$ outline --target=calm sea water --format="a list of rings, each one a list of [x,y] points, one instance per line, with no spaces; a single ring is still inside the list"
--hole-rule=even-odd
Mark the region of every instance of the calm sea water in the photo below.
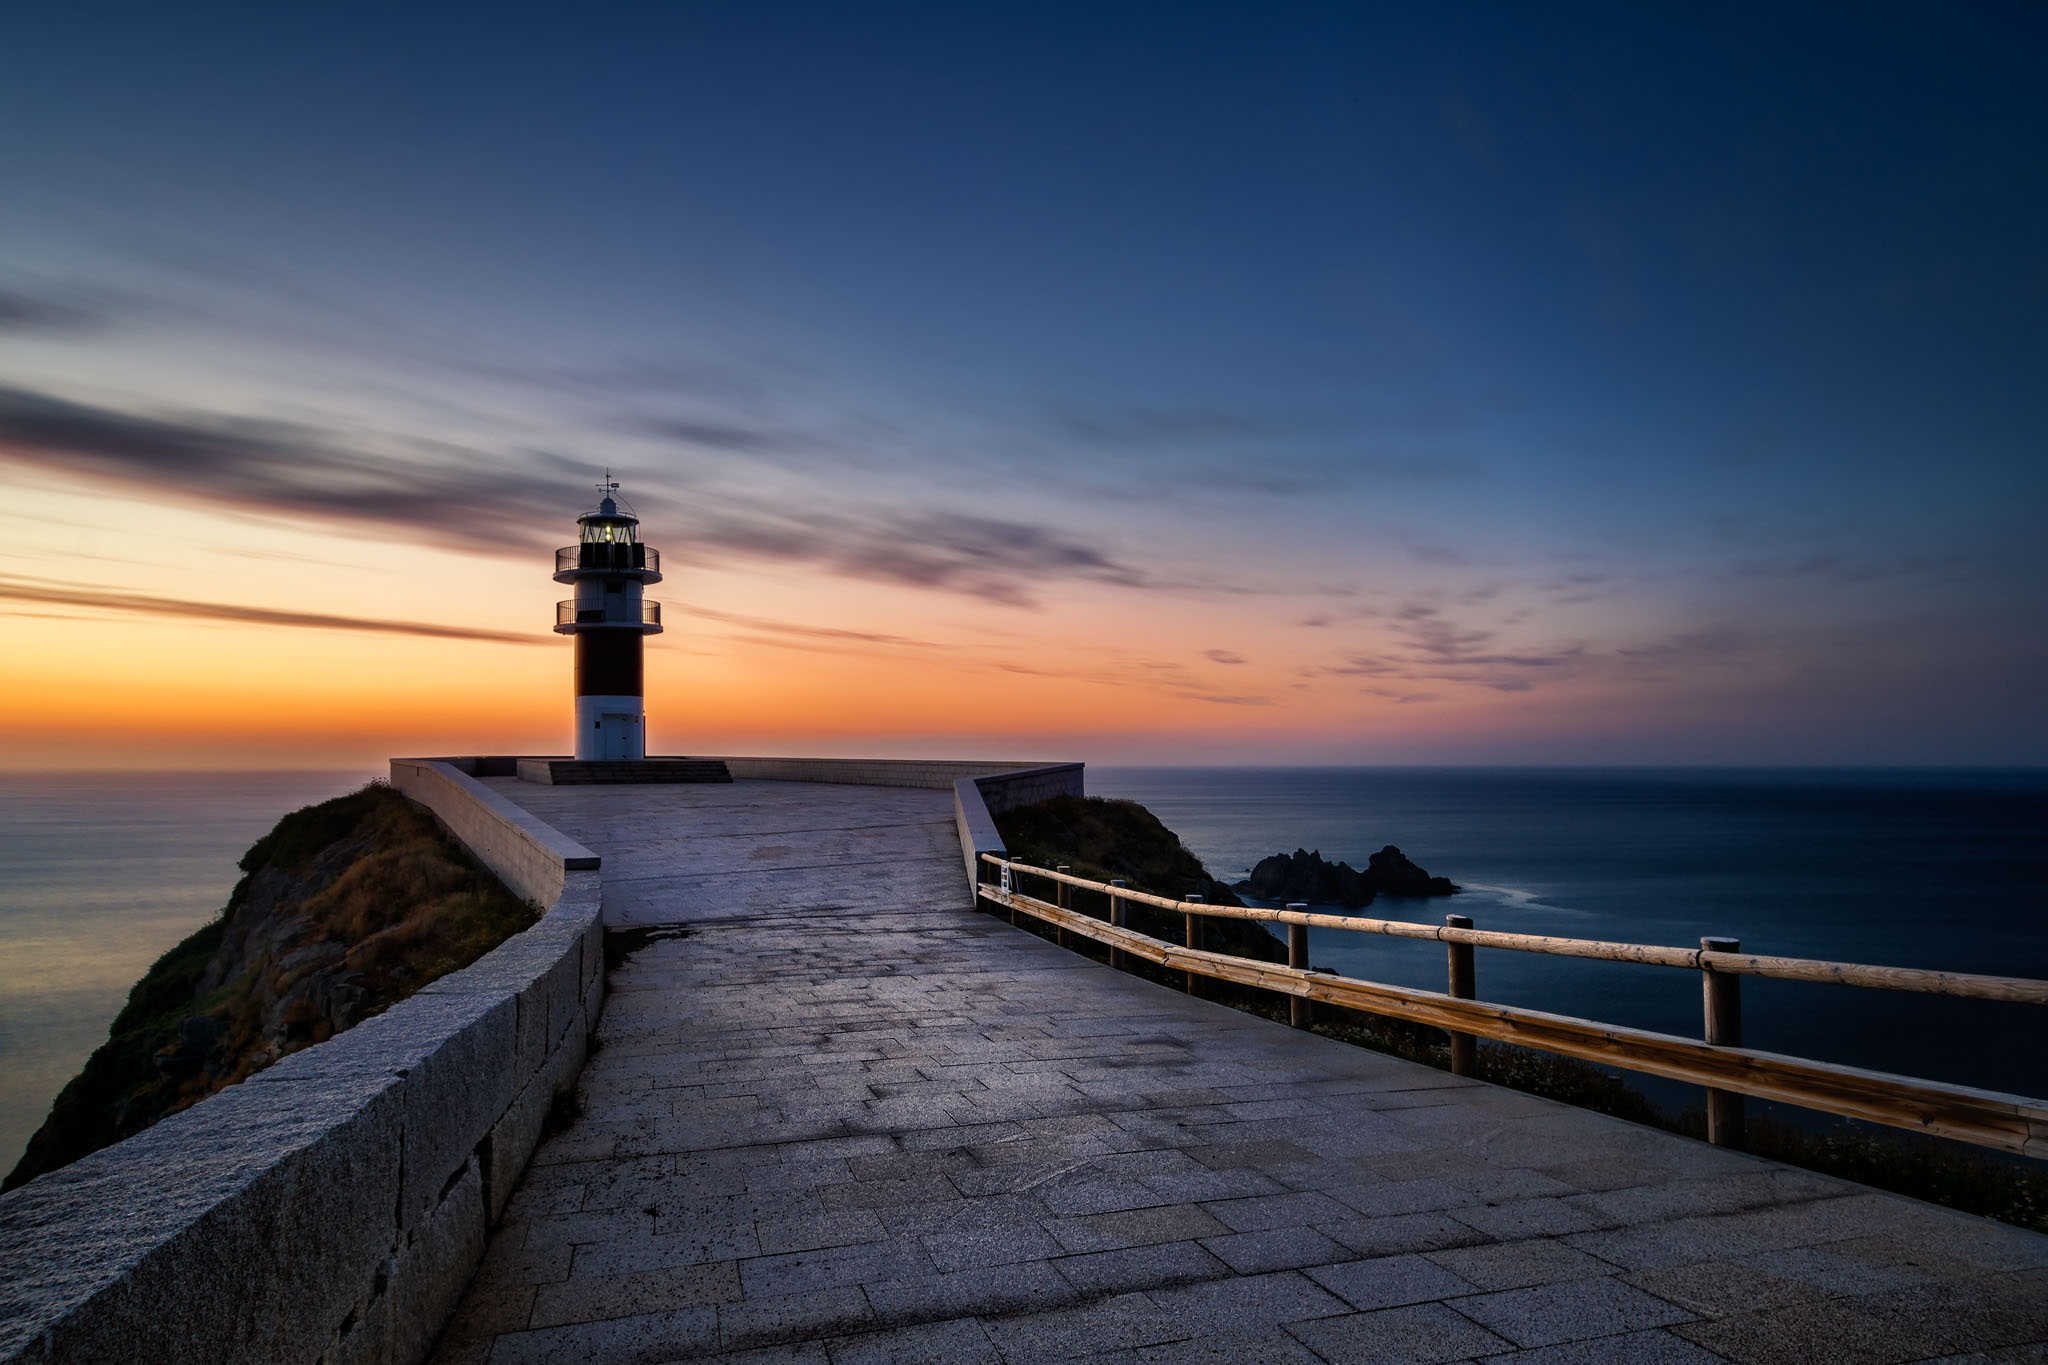
[[[161,953],[220,912],[238,876],[238,858],[287,811],[356,788],[373,773],[288,772],[251,774],[0,774],[0,1172],[11,1168],[57,1092],[102,1040],[134,981]]]
[[[1735,936],[1756,951],[2048,978],[2048,773],[1924,773],[1090,768],[1090,792],[1144,801],[1220,876],[1234,880],[1261,856],[1305,846],[1357,864],[1386,842],[1470,889],[1449,901],[1378,901],[1369,914],[1435,920],[1452,907],[1491,928],[1688,946],[1705,933]],[[9,1168],[56,1092],[100,1041],[135,979],[160,953],[219,911],[237,878],[236,859],[286,811],[358,787],[371,773],[0,775],[0,1162]],[[2048,1010],[1745,979],[1745,1025],[1754,1046],[2035,1095],[2048,1094]],[[1476,965],[1482,997],[1696,1036],[1700,1025],[1700,984],[1691,972],[1480,951]],[[1311,960],[1349,974],[1441,989],[1444,957],[1439,946],[1316,930]]]
[[[1450,900],[1378,900],[1367,915],[1440,923],[1447,910],[1470,915],[1480,928],[1695,947],[1704,934],[1738,937],[1747,951],[2048,979],[2048,772],[1353,769],[1089,769],[1090,794],[1133,798],[1149,806],[1220,879],[1237,880],[1263,855],[1305,847],[1357,865],[1386,843],[1468,889]],[[2036,1096],[2048,1095],[2048,1009],[1743,978],[1745,1041],[1753,1047]],[[1481,998],[1698,1037],[1702,1026],[1699,976],[1674,969],[1479,950],[1475,959]],[[1310,960],[1349,975],[1443,990],[1444,950],[1437,944],[1314,929]],[[1686,1103],[1698,1092],[1645,1081],[1660,1102]]]

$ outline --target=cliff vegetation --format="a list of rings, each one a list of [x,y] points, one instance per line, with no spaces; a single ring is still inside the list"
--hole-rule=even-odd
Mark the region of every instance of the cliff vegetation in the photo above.
[[[299,1049],[321,1042],[467,964],[536,920],[538,908],[518,900],[442,831],[429,812],[382,783],[372,783],[357,792],[290,813],[240,859],[241,876],[222,914],[164,954],[137,982],[101,1045],[63,1090],[2,1188],[12,1187],[120,1140]]]

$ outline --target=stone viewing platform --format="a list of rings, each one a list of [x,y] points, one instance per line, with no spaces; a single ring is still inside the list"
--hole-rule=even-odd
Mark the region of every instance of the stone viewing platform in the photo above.
[[[478,785],[601,859],[605,923],[621,930],[574,1122],[539,1144],[433,1357],[442,1363],[733,1358],[750,1360],[1715,1361],[2035,1359],[2048,1334],[2048,1238],[1345,1046],[1183,995],[1098,964],[972,909],[959,837],[977,817],[942,789],[907,786],[878,767],[864,787],[800,781],[797,766],[754,777],[735,759],[732,786],[550,787],[487,776]]]
[[[423,804],[517,895],[544,910],[538,923],[384,1013],[0,1198],[0,1361],[354,1362],[1035,1360],[1876,1362],[2039,1359],[2048,1337],[2048,1238],[1350,1047],[1127,976],[973,908],[974,853],[1001,847],[990,813],[1081,790],[1081,766],[724,757],[731,783],[582,785],[523,780],[519,758],[393,759],[393,785]]]

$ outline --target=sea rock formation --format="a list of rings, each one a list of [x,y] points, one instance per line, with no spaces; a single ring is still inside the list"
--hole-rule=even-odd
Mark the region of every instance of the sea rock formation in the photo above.
[[[1462,889],[1445,877],[1433,876],[1404,855],[1398,847],[1389,844],[1370,856],[1366,870],[1355,869],[1345,862],[1328,863],[1318,851],[1298,849],[1292,854],[1276,854],[1260,860],[1247,879],[1237,882],[1234,889],[1264,901],[1301,901],[1358,908],[1369,904],[1379,895],[1402,897],[1449,896]]]

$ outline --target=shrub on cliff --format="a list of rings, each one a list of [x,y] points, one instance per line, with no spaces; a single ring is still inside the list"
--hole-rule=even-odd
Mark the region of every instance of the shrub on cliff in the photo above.
[[[382,783],[373,783],[354,793],[288,814],[241,859],[242,876],[222,914],[167,952],[136,983],[104,1042],[61,1093],[2,1188],[10,1188],[122,1139],[303,1047],[325,1040],[475,959],[538,917],[442,831],[428,812]]]

